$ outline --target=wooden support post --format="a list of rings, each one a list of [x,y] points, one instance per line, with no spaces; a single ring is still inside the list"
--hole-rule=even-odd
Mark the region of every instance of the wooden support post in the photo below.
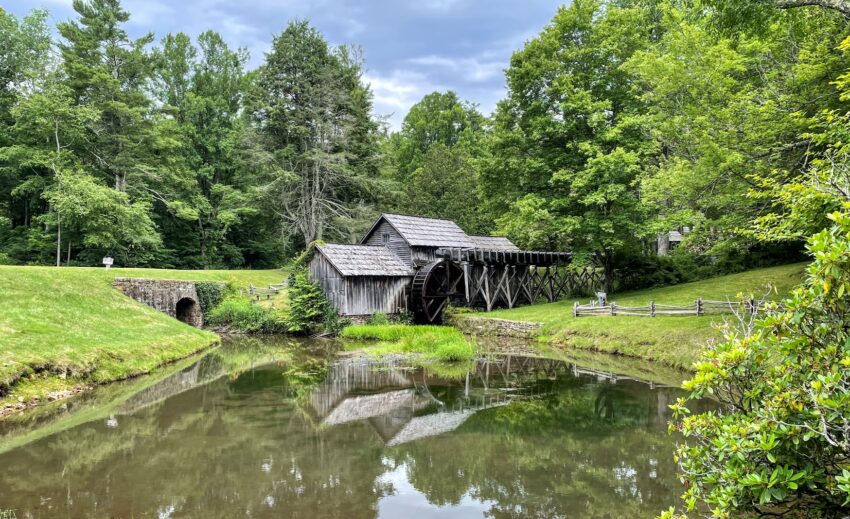
[[[546,268],[546,276],[549,281],[549,302],[554,304],[555,300],[555,284],[553,278],[558,271],[558,265],[555,265],[554,269],[548,266]]]
[[[578,301],[575,301],[573,307],[573,315],[574,317],[578,317],[579,315],[579,305]]]
[[[468,262],[462,262],[462,267],[464,275],[464,280],[465,300],[467,304],[470,304],[470,271]]]
[[[696,304],[697,316],[699,316],[703,315],[704,311],[703,310],[703,305],[702,300],[703,299],[699,298],[696,300]]]
[[[511,291],[511,284],[513,276],[513,267],[506,265],[502,267],[504,269],[502,277],[502,281],[499,283],[503,285],[503,292],[505,296],[508,308],[513,308],[513,297]]]
[[[655,303],[654,301],[650,301],[650,317],[655,317]]]
[[[614,316],[616,315],[616,311],[615,310],[616,306],[615,303],[612,302],[610,305],[610,312],[612,316]]]
[[[489,276],[489,268],[486,263],[483,267],[484,276],[484,292],[486,307],[488,312],[492,310],[493,302],[490,291]]]

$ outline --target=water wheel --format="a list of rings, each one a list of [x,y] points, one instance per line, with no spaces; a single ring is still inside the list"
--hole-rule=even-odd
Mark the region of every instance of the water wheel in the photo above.
[[[450,261],[441,259],[427,264],[417,272],[413,279],[411,293],[411,308],[418,322],[434,323],[439,321],[443,311],[452,298],[463,296],[462,288],[463,272],[459,266]]]

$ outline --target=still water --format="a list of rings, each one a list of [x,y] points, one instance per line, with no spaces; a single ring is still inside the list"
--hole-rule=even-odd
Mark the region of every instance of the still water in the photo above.
[[[159,374],[102,390],[23,419],[0,422],[0,510],[13,510],[16,517],[201,517],[396,518],[553,517],[596,518],[651,517],[675,503],[682,492],[672,459],[674,439],[667,435],[668,406],[682,392],[666,385],[590,369],[569,362],[505,355],[444,369],[422,369],[398,359],[381,361],[333,355],[328,345],[290,344],[286,346],[254,339],[237,341]]]

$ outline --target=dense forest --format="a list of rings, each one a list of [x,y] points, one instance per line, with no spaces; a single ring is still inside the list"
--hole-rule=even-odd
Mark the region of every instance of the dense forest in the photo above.
[[[826,213],[842,204],[842,188],[824,177],[844,170],[848,99],[848,26],[843,2],[774,2],[763,0],[576,0],[556,11],[550,23],[514,53],[505,69],[506,93],[493,114],[482,114],[475,103],[449,91],[429,93],[409,110],[399,131],[390,131],[373,112],[371,90],[363,75],[365,60],[356,46],[332,46],[308,21],[296,20],[281,29],[259,67],[249,71],[247,50],[231,48],[216,31],[206,31],[194,39],[182,33],[132,38],[124,28],[131,15],[116,0],[74,0],[77,17],[50,28],[46,11],[35,10],[20,20],[0,8],[0,264],[98,265],[105,254],[121,265],[187,268],[277,267],[315,240],[354,242],[378,213],[392,211],[453,219],[469,232],[506,234],[526,249],[569,250],[612,271],[622,270],[622,284],[658,284],[697,274],[790,259],[801,251],[804,237],[827,225]],[[667,257],[656,256],[670,230],[686,230],[683,243]]]

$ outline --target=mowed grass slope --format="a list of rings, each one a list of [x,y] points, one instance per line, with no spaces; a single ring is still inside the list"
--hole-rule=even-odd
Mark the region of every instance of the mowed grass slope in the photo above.
[[[653,318],[625,316],[599,316],[574,318],[572,312],[574,299],[548,304],[542,304],[475,315],[480,316],[544,323],[542,340],[565,346],[633,356],[662,362],[676,367],[689,368],[697,357],[702,346],[722,336],[718,326],[726,319],[735,318],[731,315],[705,316],[660,316]],[[761,298],[769,284],[777,289],[770,298],[781,299],[802,281],[805,262],[782,266],[762,269],[661,288],[609,295],[609,301],[626,306],[644,306],[653,300],[658,304],[686,305],[694,303],[697,298],[720,300],[736,300],[739,294]],[[589,299],[584,297],[578,302],[587,303]]]
[[[136,277],[228,282],[240,288],[251,283],[260,286],[280,282],[285,276],[281,270],[257,271],[187,271],[148,269],[115,269],[0,266],[0,400],[43,398],[50,392],[85,384],[107,382],[147,372],[159,365],[188,355],[217,341],[215,334],[193,328],[123,295],[111,286],[114,277]]]

